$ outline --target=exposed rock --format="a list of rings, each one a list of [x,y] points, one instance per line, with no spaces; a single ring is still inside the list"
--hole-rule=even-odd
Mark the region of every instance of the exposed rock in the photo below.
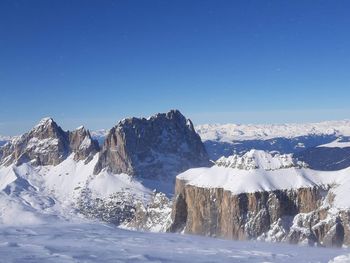
[[[123,120],[110,130],[106,138],[95,169],[95,175],[105,168],[109,171],[115,173],[124,173],[138,177],[150,179],[163,178],[161,179],[169,178],[173,179],[173,176],[187,169],[194,167],[209,166],[209,159],[203,144],[194,129],[192,122],[188,120],[177,110],[173,110],[165,114],[158,114],[147,119],[131,118]]]
[[[76,160],[80,160],[85,159],[98,151],[98,143],[91,139],[89,132],[84,129],[80,129],[73,132],[64,131],[50,118],[44,118],[29,132],[13,140],[5,145],[1,148],[0,161],[1,164],[8,165],[15,163],[19,165],[25,162],[30,162],[34,165],[56,165],[66,159],[74,151]]]
[[[330,202],[328,193],[329,189],[316,186],[314,187],[286,190],[278,190],[250,193],[234,194],[221,188],[205,188],[189,185],[184,181],[177,179],[176,186],[176,194],[174,200],[172,215],[173,222],[168,231],[177,232],[183,231],[186,233],[242,240],[251,239],[278,241],[284,241],[295,243],[319,244],[329,246],[340,246],[344,243],[349,245],[348,226],[348,213],[337,212],[337,220],[328,220],[335,217],[329,212],[329,208],[323,204]]]
[[[292,154],[283,154],[275,153],[273,154],[260,150],[253,149],[243,155],[234,154],[228,157],[222,157],[215,162],[216,166],[220,166],[247,170],[258,169],[258,168],[266,170],[277,170],[277,169],[293,167],[297,166],[292,157]]]
[[[78,129],[69,133],[70,148],[75,154],[74,158],[76,161],[83,160],[90,160],[94,154],[95,155],[99,150],[99,146],[97,141],[92,139],[90,132],[83,127],[79,127]]]
[[[121,226],[128,229],[157,232],[164,232],[168,229],[171,224],[171,219],[172,203],[170,199],[166,195],[162,193],[154,193],[150,201],[146,204],[139,202],[135,210],[135,214],[131,221],[128,221]]]

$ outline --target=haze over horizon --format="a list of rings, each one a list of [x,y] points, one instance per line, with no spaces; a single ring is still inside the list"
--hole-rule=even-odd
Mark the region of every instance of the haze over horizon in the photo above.
[[[51,116],[65,129],[72,129],[83,124],[91,130],[112,127],[118,120],[130,116],[142,117],[176,108],[196,124],[211,123],[298,123],[348,119],[350,115],[349,99],[350,37],[348,31],[350,20],[348,13],[350,2],[346,1],[224,1],[134,1],[27,1],[14,1],[6,0],[0,2],[0,58],[0,135],[16,135],[27,131],[44,116]]]

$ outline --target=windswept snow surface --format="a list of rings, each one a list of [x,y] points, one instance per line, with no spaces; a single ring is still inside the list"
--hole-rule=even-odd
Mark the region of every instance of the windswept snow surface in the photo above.
[[[190,185],[208,188],[222,188],[231,192],[234,194],[276,190],[281,189],[297,189],[305,187],[322,186],[327,186],[332,185],[332,192],[335,194],[334,203],[335,208],[350,208],[350,199],[348,198],[350,190],[350,168],[337,171],[317,171],[305,168],[295,168],[295,167],[276,170],[266,170],[262,169],[246,170],[216,166],[209,168],[197,168],[189,169],[176,177],[185,181]]]
[[[223,142],[227,142],[258,139],[263,140],[280,137],[289,138],[311,135],[337,135],[350,136],[350,120],[344,120],[342,121],[329,121],[317,123],[293,124],[269,124],[265,125],[241,124],[208,124],[196,126],[196,130],[199,134],[203,141],[212,140]]]
[[[52,222],[38,226],[20,226],[14,227],[0,226],[0,254],[1,262],[31,262],[35,263],[48,262],[159,262],[281,262],[301,263],[306,262],[327,262],[335,258],[335,262],[348,262],[339,260],[350,252],[345,249],[332,249],[307,247],[283,244],[277,244],[258,242],[241,242],[224,240],[188,235],[134,232],[120,229],[112,226],[98,223],[81,222],[77,223]]]

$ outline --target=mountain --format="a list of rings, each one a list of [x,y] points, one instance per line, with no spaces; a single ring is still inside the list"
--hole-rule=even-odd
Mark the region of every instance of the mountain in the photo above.
[[[338,170],[346,168],[350,166],[350,145],[349,138],[340,137],[334,141],[314,147],[305,150],[295,154],[294,157],[299,160],[307,164],[311,168],[316,170],[331,171]]]
[[[200,138],[194,129],[192,122],[184,117],[178,110],[172,110],[167,113],[158,114],[147,119],[134,118],[124,119],[111,129],[105,139],[94,173],[97,174],[104,169],[113,173],[124,173],[147,180],[156,180],[164,185],[159,189],[164,192],[173,192],[174,177],[179,173],[192,167],[209,166],[209,158]]]
[[[44,118],[31,130],[0,148],[0,203],[7,208],[5,212],[0,214],[0,221],[7,223],[21,223],[25,221],[36,222],[45,221],[47,217],[56,216],[65,218],[80,214],[88,218],[97,218],[114,224],[136,229],[141,227],[150,230],[165,230],[170,219],[171,201],[166,195],[170,196],[174,190],[175,175],[189,168],[209,165],[209,159],[204,147],[191,122],[178,111],[172,110],[167,113],[154,115],[148,119],[129,118],[122,121],[110,130],[101,149],[98,143],[84,127],[80,127],[73,131],[64,131],[52,118]],[[14,220],[11,215],[18,215]]]
[[[0,149],[0,164],[7,166],[13,163],[19,164],[30,162],[34,165],[57,165],[67,158],[72,153],[74,153],[74,160],[84,160],[92,156],[99,151],[98,143],[92,139],[90,133],[83,127],[71,132],[67,132],[62,130],[52,118],[44,118],[29,132],[11,141]]]
[[[99,145],[103,145],[106,135],[107,137],[108,132],[109,131],[104,129],[101,129],[97,130],[91,131],[91,135],[93,139],[97,140],[99,143]]]
[[[105,134],[102,145],[97,142],[96,136],[83,127],[70,131],[64,131],[52,118],[45,118],[28,132],[13,139],[0,148],[0,206],[4,208],[0,212],[0,225],[30,225],[50,223],[63,220],[72,221],[83,218],[103,221],[123,228],[156,232],[170,231],[244,240],[252,239],[337,247],[350,244],[350,206],[348,194],[350,188],[348,155],[349,141],[345,122],[326,128],[324,124],[299,126],[269,126],[264,137],[257,127],[242,128],[237,140],[220,135],[228,132],[219,127],[209,129],[219,135],[208,140],[212,146],[218,144],[216,154],[220,152],[221,142],[229,145],[228,155],[218,157],[214,163],[210,162],[207,150],[191,121],[187,119],[176,109],[165,113],[159,113],[148,118],[128,118],[120,121]],[[287,148],[297,141],[299,146],[298,151]],[[197,128],[203,137],[210,133]],[[262,145],[270,145],[267,151],[262,150]],[[301,137],[309,143],[301,145]],[[283,147],[282,141],[288,142],[288,147]],[[248,136],[249,142],[243,139]]]
[[[216,165],[210,168],[198,168],[190,169],[177,176],[176,187],[176,195],[173,208],[173,222],[169,230],[202,235],[237,239],[242,240],[253,239],[273,241],[284,241],[294,243],[315,244],[327,246],[341,246],[350,244],[350,204],[348,194],[350,187],[350,168],[336,171],[317,171],[299,165],[288,155],[273,155],[260,151],[252,150],[242,156],[235,155],[227,158],[222,158],[217,161]]]
[[[244,153],[252,149],[257,149],[267,151],[277,151],[281,153],[297,153],[316,146],[329,143],[339,138],[350,136],[350,121],[346,120],[342,121],[334,121],[306,124],[257,125],[225,124],[224,125],[214,124],[209,124],[196,126],[196,130],[201,137],[206,147],[208,154],[212,160],[216,160],[222,156],[229,156],[235,153]]]

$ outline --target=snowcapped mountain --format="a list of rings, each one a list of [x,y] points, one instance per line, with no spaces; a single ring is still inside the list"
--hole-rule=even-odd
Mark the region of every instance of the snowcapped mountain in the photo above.
[[[294,152],[284,148],[286,152],[273,150],[265,151],[259,148],[264,142],[276,148],[272,142],[277,139],[226,142],[234,154],[218,158],[212,167],[205,148],[191,121],[186,119],[177,109],[145,118],[129,118],[121,121],[104,135],[103,144],[97,143],[96,136],[81,126],[73,131],[65,131],[50,118],[44,118],[29,132],[15,138],[0,148],[0,204],[4,209],[0,210],[0,224],[14,227],[54,222],[97,219],[128,229],[157,232],[172,231],[245,240],[250,239],[315,244],[327,246],[340,246],[350,244],[349,210],[348,193],[350,189],[348,177],[350,164],[338,161],[348,157],[348,140],[344,128],[325,134],[314,129],[314,134],[304,134],[306,142],[313,141],[314,146],[303,147],[302,151]],[[328,169],[315,169],[315,161],[329,165]],[[280,138],[280,140],[301,141],[300,137],[292,138]],[[330,152],[332,158],[322,160],[322,153],[328,158]],[[238,151],[241,142],[246,150]],[[266,138],[272,134],[277,135],[277,131],[270,131]],[[214,145],[221,141],[209,141]]]
[[[101,129],[97,130],[91,131],[91,137],[99,142],[100,145],[103,145],[106,135],[107,137],[108,132],[109,131],[104,129]]]
[[[101,149],[98,143],[84,127],[80,127],[73,131],[64,131],[52,118],[44,118],[30,131],[14,139],[0,148],[0,202],[9,207],[0,214],[0,222],[18,224],[29,218],[31,222],[39,222],[50,216],[68,217],[79,214],[89,218],[95,218],[134,229],[141,227],[148,230],[165,230],[170,217],[171,203],[167,196],[172,195],[175,177],[178,173],[192,167],[208,166],[209,160],[200,138],[195,132],[191,121],[186,119],[179,111],[173,110],[165,114],[158,114],[148,119],[126,118],[110,130]],[[12,216],[22,213],[27,214],[27,219]]]
[[[229,124],[221,125],[217,124],[196,126],[196,130],[203,140],[209,155],[212,160],[216,160],[222,156],[229,156],[235,153],[244,153],[253,148],[266,151],[277,151],[281,153],[297,153],[316,146],[329,143],[339,138],[350,136],[350,121],[345,120],[343,121],[333,121],[317,123],[303,124],[262,125],[251,125]]]
[[[223,142],[241,141],[258,139],[265,140],[282,137],[285,138],[293,138],[302,136],[319,135],[325,135],[350,136],[350,120],[345,120],[341,121],[328,121],[316,123],[294,124],[263,124],[259,125],[247,124],[208,124],[196,126],[196,129],[203,141],[212,140]]]

